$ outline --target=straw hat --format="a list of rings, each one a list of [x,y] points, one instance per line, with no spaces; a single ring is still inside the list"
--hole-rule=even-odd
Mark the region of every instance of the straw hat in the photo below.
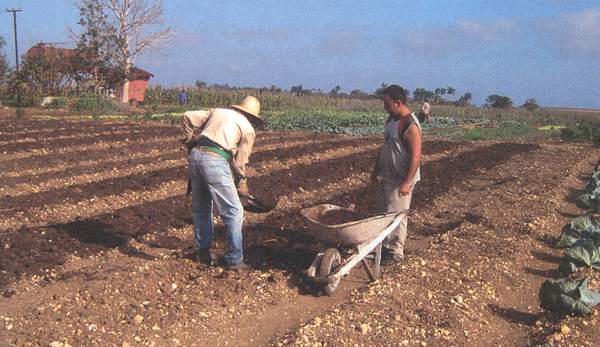
[[[231,105],[229,106],[245,114],[249,120],[253,120],[257,125],[262,126],[265,122],[259,115],[260,108],[260,104],[259,100],[252,96],[247,96],[240,105]]]

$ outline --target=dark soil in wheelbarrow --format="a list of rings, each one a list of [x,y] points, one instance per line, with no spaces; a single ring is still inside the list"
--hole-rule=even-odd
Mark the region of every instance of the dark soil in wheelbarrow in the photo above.
[[[365,218],[353,211],[342,209],[338,210],[330,210],[321,215],[317,217],[316,221],[324,225],[330,225],[330,226],[343,224],[361,220]]]

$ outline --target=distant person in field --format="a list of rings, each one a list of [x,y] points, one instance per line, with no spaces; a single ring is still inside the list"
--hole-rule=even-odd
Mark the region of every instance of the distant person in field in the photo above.
[[[180,92],[178,96],[178,102],[182,105],[186,105],[187,103],[187,88],[184,87]]]
[[[428,123],[430,122],[430,117],[431,107],[427,99],[426,98],[422,106],[421,111],[418,118],[421,124]]]
[[[386,122],[384,134],[384,140],[371,175],[371,182],[378,184],[377,213],[399,212],[409,210],[414,186],[420,179],[420,168],[422,137],[420,124],[416,116],[407,108],[407,96],[405,90],[397,85],[391,85],[384,89],[383,94],[384,109],[388,112],[389,116]],[[407,231],[407,219],[405,216],[396,230],[392,231],[383,243],[381,264],[385,266],[401,262],[404,258],[404,248]]]
[[[206,111],[202,110],[185,112],[182,118],[182,125],[185,136],[183,141],[190,153],[189,168],[192,196],[192,214],[195,233],[195,260],[215,266],[217,258],[210,250],[214,235],[213,214],[213,203],[225,226],[227,234],[228,252],[223,258],[226,270],[243,270],[247,268],[243,260],[242,242],[243,206],[240,199],[249,197],[246,176],[246,166],[255,141],[255,132],[253,125],[261,126],[265,123],[259,115],[260,107],[259,100],[252,96],[247,96],[240,105],[231,105],[231,108],[216,108]]]

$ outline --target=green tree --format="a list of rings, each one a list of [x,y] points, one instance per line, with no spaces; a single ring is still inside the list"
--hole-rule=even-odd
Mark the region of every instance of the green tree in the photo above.
[[[8,62],[5,54],[0,53],[0,82],[0,86],[4,85],[7,82],[9,74],[10,74],[11,70],[8,64]],[[2,36],[0,36],[0,51],[1,53],[2,47],[6,46],[6,42]]]
[[[472,98],[473,97],[471,93],[469,91],[459,98],[459,99],[456,103],[457,106],[461,106],[464,107],[469,105]]]
[[[383,90],[387,88],[388,86],[388,84],[384,83],[382,83],[380,87],[374,92],[374,96],[379,98],[383,97]]]
[[[291,94],[298,96],[302,96],[304,94],[304,90],[301,84],[297,86],[292,86],[290,89]]]
[[[414,101],[423,102],[428,99],[433,99],[435,95],[434,92],[426,90],[427,89],[421,88],[416,88],[414,92],[413,93],[413,99]]]
[[[196,88],[200,90],[203,90],[207,88],[207,83],[203,81],[197,80],[195,83]]]
[[[447,90],[447,94],[453,96],[455,95],[456,91],[456,89],[452,87],[448,87]]]
[[[523,107],[530,111],[532,111],[540,107],[534,98],[530,98],[529,100],[528,98],[522,106]]]
[[[2,36],[0,36],[0,95],[4,95],[4,87],[8,79],[9,73],[10,75],[11,70],[6,59],[6,55],[1,53],[2,47],[6,45],[6,42]],[[2,103],[0,100],[0,108],[2,107]]]
[[[360,99],[364,99],[368,98],[369,95],[366,93],[358,89],[354,89],[350,94],[351,97],[353,98]]]
[[[331,97],[336,98],[338,97],[341,90],[342,89],[341,86],[338,85],[330,91],[330,93]]]
[[[443,100],[442,96],[446,94],[446,88],[437,88],[436,87],[434,96],[437,103],[443,101]]]
[[[122,102],[128,102],[129,79],[133,78],[131,71],[138,56],[149,50],[158,49],[162,44],[170,43],[175,31],[170,26],[163,27],[164,10],[161,1],[151,0],[79,0],[75,3],[81,17],[78,23],[84,28],[84,32],[79,36],[78,48],[100,59],[95,64],[112,69],[112,75],[124,80]]]
[[[513,106],[513,102],[509,97],[492,94],[494,95],[489,95],[486,100],[486,103],[490,105],[493,108],[510,108]]]
[[[8,84],[8,91],[12,96],[19,95],[26,106],[32,106],[37,105],[45,94],[50,94],[57,96],[65,93],[64,89],[74,81],[74,76],[81,70],[73,65],[74,60],[63,52],[52,49],[48,49],[35,55],[28,55],[23,58],[23,63],[20,69],[12,74]]]

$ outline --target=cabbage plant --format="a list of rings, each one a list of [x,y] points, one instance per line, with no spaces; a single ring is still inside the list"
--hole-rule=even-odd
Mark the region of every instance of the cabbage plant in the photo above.
[[[600,294],[587,289],[588,278],[578,280],[567,278],[558,281],[550,280],[546,280],[542,285],[538,295],[541,307],[550,311],[554,311],[567,314],[574,313],[572,314],[584,315],[592,313],[590,308],[600,303]]]
[[[568,275],[574,272],[581,267],[592,267],[595,271],[600,271],[600,251],[596,245],[595,242],[590,239],[582,239],[565,252],[564,259],[559,266],[559,270],[564,274]]]
[[[600,223],[592,216],[588,214],[576,217],[562,229],[562,233],[555,247],[558,248],[568,248],[572,246],[583,239],[590,239],[594,241],[596,247],[600,247]]]

